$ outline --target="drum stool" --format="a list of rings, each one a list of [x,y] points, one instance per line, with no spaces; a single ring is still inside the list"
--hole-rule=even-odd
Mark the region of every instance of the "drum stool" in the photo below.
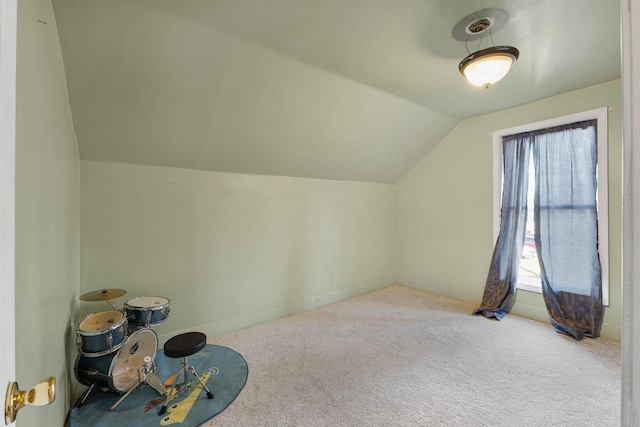
[[[181,373],[184,373],[184,382],[181,389],[187,394],[191,385],[188,379],[188,372],[191,371],[207,393],[207,398],[212,400],[214,396],[207,387],[193,367],[188,363],[188,357],[195,354],[201,350],[206,346],[206,334],[199,332],[187,332],[175,336],[169,339],[164,345],[164,355],[171,358],[183,358],[183,367],[176,375],[173,381],[172,386],[167,396],[165,403],[160,410],[159,415],[163,415],[166,411],[168,403],[176,386],[176,383]]]

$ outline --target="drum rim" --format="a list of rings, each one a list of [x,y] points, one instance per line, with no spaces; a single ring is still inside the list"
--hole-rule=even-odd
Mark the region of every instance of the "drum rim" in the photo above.
[[[141,329],[127,336],[127,338],[123,341],[123,345],[112,360],[109,369],[109,381],[112,386],[112,388],[122,393],[126,392],[128,390],[122,390],[115,385],[115,378],[113,374],[116,366],[116,363],[120,355],[122,348],[129,340],[139,333],[143,331],[148,331],[152,333],[155,337],[154,346],[154,350],[152,354],[154,361],[155,359],[158,347],[158,336],[156,332],[150,329]]]
[[[137,310],[139,311],[153,309],[153,311],[160,310],[169,307],[171,303],[170,299],[165,297],[159,296],[138,296],[127,301],[124,305],[125,309]],[[163,298],[167,302],[161,305],[149,306],[134,306],[129,304],[129,302],[139,298]]]
[[[109,354],[118,352],[119,350],[123,345],[126,340],[126,336],[125,334],[125,338],[119,343],[117,345],[106,350],[103,350],[99,352],[87,352],[82,350],[82,348],[79,348],[79,351],[80,355],[91,358],[94,358],[104,356]]]
[[[120,310],[103,310],[105,311],[95,312],[90,314],[84,317],[78,324],[76,333],[79,335],[88,336],[92,336],[101,335],[105,333],[116,329],[123,325],[127,325],[127,317],[125,312]],[[118,312],[123,315],[123,319],[119,322],[115,323],[107,329],[101,330],[87,331],[80,328],[80,324],[92,316],[104,312]]]

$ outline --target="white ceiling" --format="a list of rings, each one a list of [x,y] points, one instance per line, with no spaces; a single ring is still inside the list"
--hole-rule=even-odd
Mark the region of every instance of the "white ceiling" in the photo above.
[[[53,0],[66,70],[70,101],[81,158],[224,171],[395,183],[442,139],[460,120],[620,78],[619,0],[120,0]],[[492,33],[495,45],[512,45],[520,49],[520,58],[506,78],[486,90],[470,86],[457,71],[459,61],[468,54],[464,43],[452,38],[452,28],[465,16],[486,8],[504,8],[509,16],[503,27]],[[477,41],[468,43],[471,51],[477,50]],[[482,47],[490,46],[485,37]]]

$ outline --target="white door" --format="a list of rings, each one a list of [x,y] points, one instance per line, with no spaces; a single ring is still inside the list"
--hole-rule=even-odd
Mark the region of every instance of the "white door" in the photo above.
[[[640,318],[640,220],[639,216],[640,202],[640,141],[640,3],[634,0],[622,0],[621,5],[622,27],[622,47],[623,67],[622,71],[623,93],[623,137],[624,141],[623,168],[624,175],[623,222],[623,267],[622,359],[622,426],[640,426],[640,326],[638,322]]]
[[[0,5],[0,326],[0,377],[0,396],[4,396],[8,384],[15,380],[15,167],[16,63],[17,0],[1,0]],[[3,419],[0,425],[4,425]]]

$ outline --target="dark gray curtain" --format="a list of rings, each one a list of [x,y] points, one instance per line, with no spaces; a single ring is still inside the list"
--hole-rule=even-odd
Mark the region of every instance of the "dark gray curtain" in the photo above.
[[[528,173],[531,145],[531,138],[525,137],[518,140],[511,140],[503,143],[503,184],[500,227],[499,235],[495,246],[483,296],[481,306],[474,310],[473,314],[481,314],[487,317],[493,317],[499,320],[503,318],[506,313],[506,306],[515,290],[520,259],[525,233],[527,206]]]
[[[536,190],[534,210],[536,248],[541,269],[541,279],[544,301],[556,330],[580,340],[584,337],[598,337],[603,317],[601,271],[598,252],[597,219],[597,152],[596,121],[592,120],[549,129],[508,136],[503,139],[504,163],[504,175],[500,233],[494,250],[481,306],[472,312],[500,320],[506,313],[506,307],[515,289],[526,224],[529,154],[532,149],[536,175]]]
[[[596,121],[588,121],[557,128],[551,133],[546,133],[536,136],[533,151],[534,162],[536,169],[536,190],[534,212],[536,226],[535,241],[541,268],[541,278],[544,301],[556,330],[580,340],[584,336],[597,338],[603,317],[601,271],[598,250],[597,219],[597,150]]]

